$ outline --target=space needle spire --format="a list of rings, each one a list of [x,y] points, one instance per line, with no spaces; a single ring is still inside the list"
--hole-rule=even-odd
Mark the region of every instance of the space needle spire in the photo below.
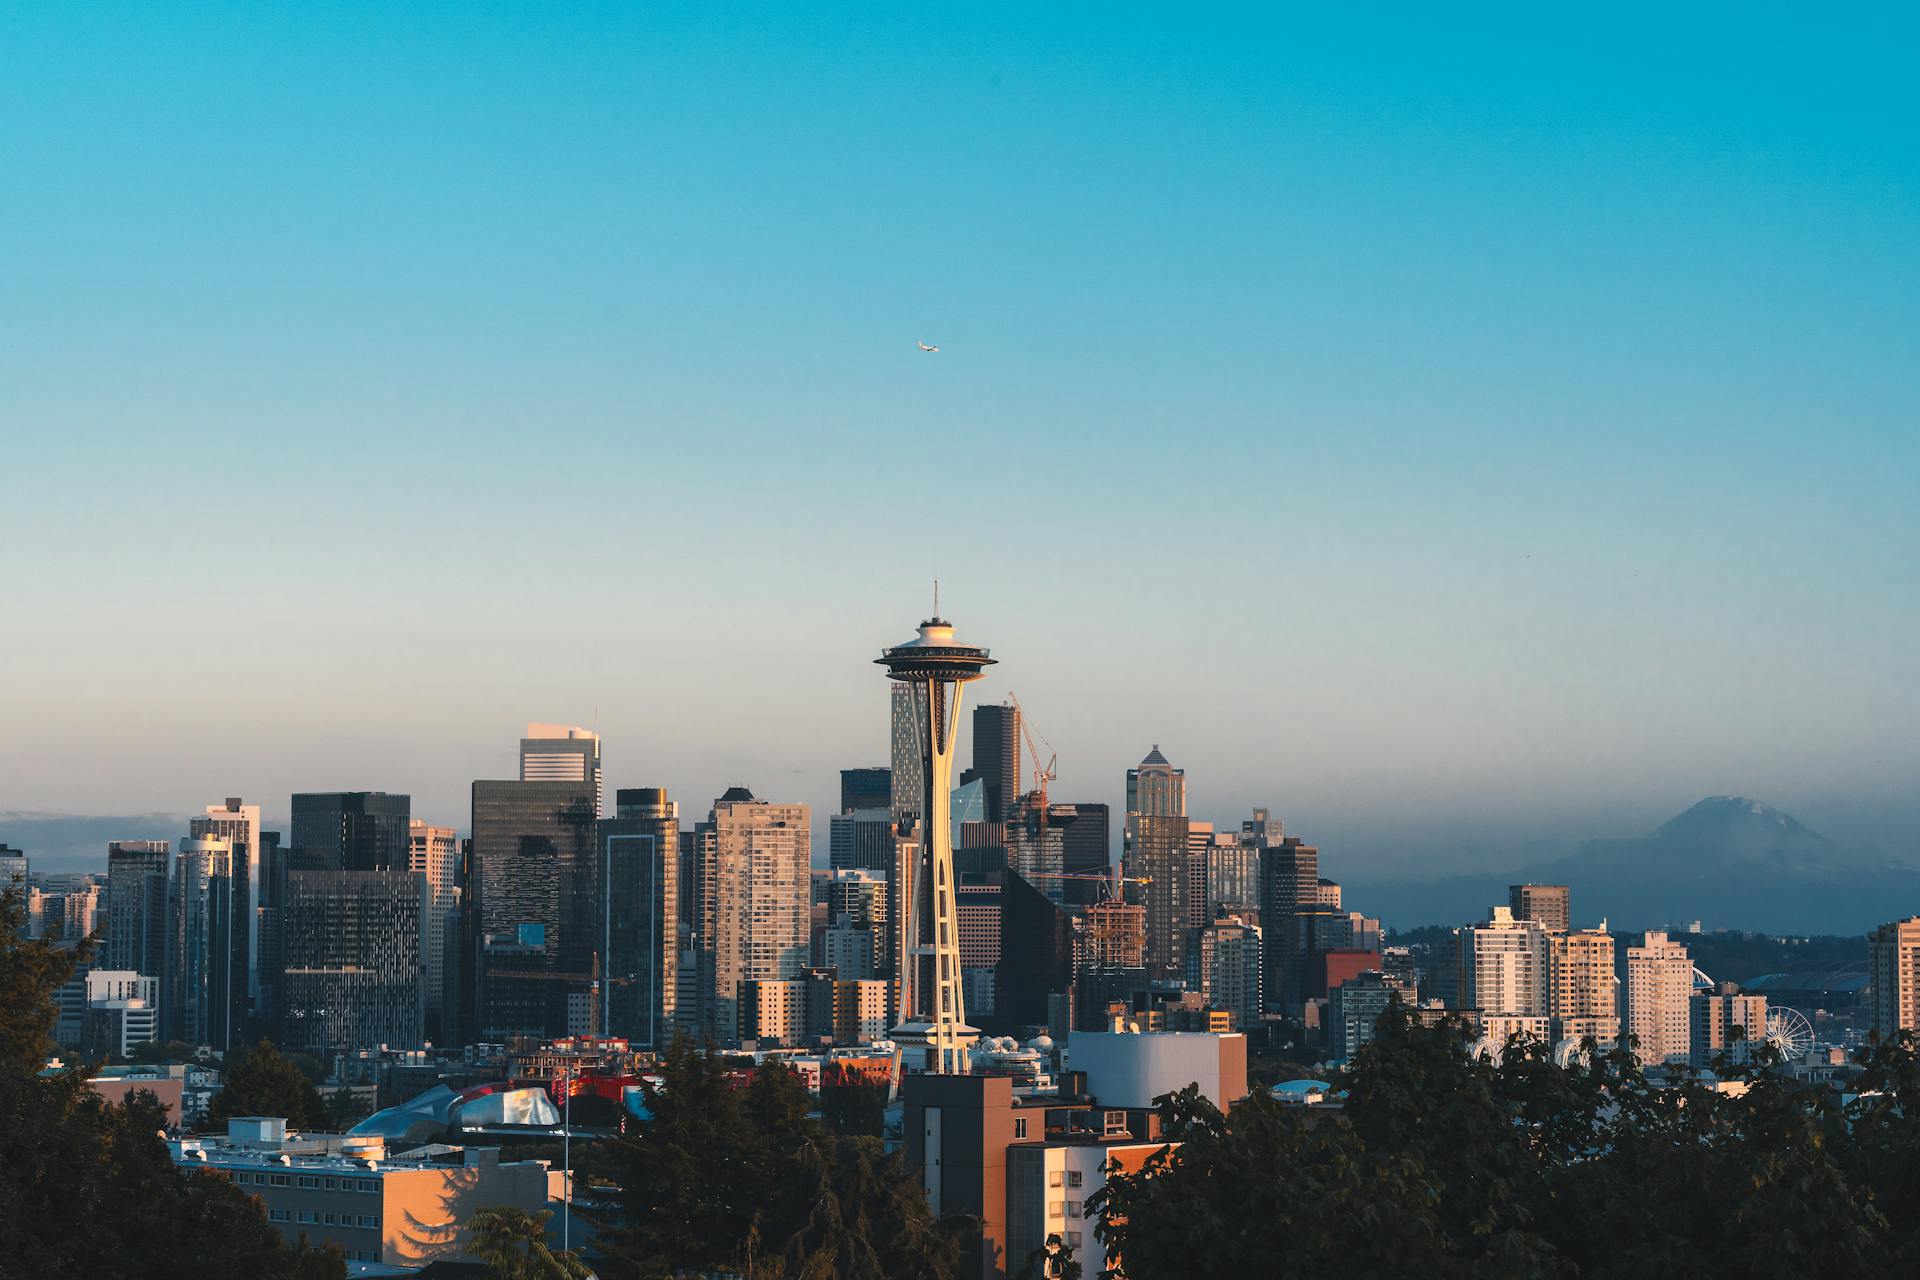
[[[938,615],[937,582],[935,615],[920,624],[915,638],[885,650],[876,662],[886,668],[890,679],[908,684],[914,695],[923,798],[920,846],[909,884],[900,887],[908,904],[905,964],[901,965],[900,1024],[892,1033],[907,1070],[932,1074],[968,1074],[968,1051],[980,1033],[966,1023],[961,977],[950,802],[962,686],[983,676],[985,667],[994,663],[986,648],[959,644],[952,625]]]

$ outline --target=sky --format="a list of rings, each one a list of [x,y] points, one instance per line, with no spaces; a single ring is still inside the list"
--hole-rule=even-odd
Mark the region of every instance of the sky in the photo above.
[[[0,54],[0,811],[181,814],[233,793],[283,815],[292,790],[406,790],[420,816],[464,826],[471,779],[510,776],[524,721],[578,722],[603,732],[609,786],[667,785],[694,816],[727,784],[831,809],[840,767],[886,760],[886,688],[870,658],[912,633],[940,579],[943,611],[1001,662],[973,694],[1018,697],[1060,758],[1056,797],[1121,802],[1123,771],[1156,743],[1188,773],[1194,815],[1228,822],[1265,803],[1349,875],[1446,872],[1581,838],[1640,834],[1707,793],[1754,794],[1831,833],[1920,858],[1920,101],[1912,10],[1396,7],[1349,13],[1165,6],[102,5],[8,5]]]

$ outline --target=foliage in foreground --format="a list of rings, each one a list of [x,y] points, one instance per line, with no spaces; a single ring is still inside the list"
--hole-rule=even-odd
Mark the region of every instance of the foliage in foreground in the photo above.
[[[1423,1028],[1396,1008],[1339,1082],[1349,1091],[1344,1112],[1315,1114],[1282,1106],[1260,1091],[1225,1118],[1192,1088],[1163,1102],[1163,1116],[1181,1145],[1136,1174],[1115,1174],[1093,1203],[1106,1212],[1099,1232],[1133,1280],[1191,1276],[1197,1258],[1218,1275],[1492,1277],[1745,1277],[1776,1272],[1806,1277],[1910,1276],[1920,1272],[1920,1045],[1911,1034],[1871,1052],[1860,1088],[1871,1093],[1846,1110],[1830,1090],[1802,1086],[1759,1070],[1726,1069],[1748,1085],[1742,1097],[1716,1091],[1689,1072],[1654,1085],[1623,1050],[1563,1070],[1541,1049],[1516,1042],[1498,1066],[1466,1057],[1458,1024]]]
[[[307,1280],[333,1280],[346,1274],[340,1253],[289,1247],[268,1223],[260,1204],[218,1174],[176,1169],[160,1135],[166,1113],[151,1093],[135,1092],[124,1105],[108,1105],[88,1088],[84,1069],[41,1077],[41,1066],[53,1052],[54,994],[72,971],[76,955],[45,940],[23,940],[24,894],[17,884],[0,889],[0,1274],[37,1277],[110,1276],[139,1280],[248,1280],[268,1276]]]
[[[278,1117],[284,1119],[291,1130],[325,1130],[333,1118],[329,1107],[305,1072],[290,1058],[282,1054],[265,1038],[229,1061],[221,1088],[208,1105],[205,1127],[208,1131],[223,1132],[230,1117]]]
[[[749,1280],[886,1280],[900,1276],[950,1280],[959,1260],[958,1224],[933,1221],[920,1183],[871,1136],[836,1136],[809,1115],[811,1100],[795,1072],[773,1063],[761,1067],[744,1087],[731,1078],[718,1056],[679,1042],[662,1063],[660,1086],[645,1086],[651,1119],[605,1145],[605,1172],[622,1190],[602,1238],[604,1276],[645,1280],[687,1272],[733,1271]]]
[[[510,1205],[482,1209],[473,1214],[470,1225],[474,1237],[466,1252],[488,1263],[487,1280],[582,1280],[592,1274],[571,1251],[553,1251],[546,1242],[546,1222],[553,1216],[548,1210],[532,1214]]]

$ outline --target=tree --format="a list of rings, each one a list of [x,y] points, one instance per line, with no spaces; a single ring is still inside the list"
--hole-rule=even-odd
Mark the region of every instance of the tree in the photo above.
[[[264,1116],[283,1118],[292,1129],[328,1129],[335,1116],[315,1087],[299,1067],[264,1038],[228,1063],[223,1086],[210,1102],[206,1119],[208,1129],[220,1129],[231,1117]]]
[[[579,1280],[592,1274],[571,1251],[552,1251],[546,1242],[546,1224],[553,1214],[546,1211],[531,1214],[510,1205],[480,1209],[469,1220],[474,1239],[466,1252],[487,1262],[489,1280]]]
[[[820,1091],[819,1108],[822,1121],[836,1135],[881,1137],[884,1130],[887,1085],[862,1081],[839,1083],[823,1083]]]
[[[151,1093],[135,1091],[123,1104],[108,1104],[88,1087],[85,1070],[39,1074],[52,1051],[53,995],[71,974],[77,953],[21,936],[25,894],[12,886],[0,892],[0,1154],[0,1271],[19,1276],[113,1276],[139,1280],[236,1280],[264,1276],[335,1280],[346,1273],[339,1250],[319,1251],[288,1245],[266,1220],[261,1205],[220,1174],[176,1168],[160,1133],[166,1125],[165,1111]]]
[[[954,1225],[934,1222],[919,1182],[872,1137],[836,1137],[810,1115],[812,1101],[795,1073],[776,1063],[763,1064],[743,1084],[716,1053],[681,1042],[667,1051],[658,1085],[643,1083],[650,1118],[603,1146],[606,1176],[620,1188],[618,1209],[603,1231],[605,1276],[650,1280],[683,1271],[732,1270],[752,1280],[875,1280],[904,1275],[940,1280],[953,1276],[960,1246]]]

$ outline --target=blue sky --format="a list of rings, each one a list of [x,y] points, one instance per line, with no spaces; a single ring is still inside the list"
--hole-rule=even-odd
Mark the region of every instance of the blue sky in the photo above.
[[[505,774],[525,719],[599,725],[614,785],[668,784],[694,809],[729,782],[826,806],[838,767],[883,758],[885,689],[866,659],[917,621],[937,572],[950,614],[1003,659],[984,696],[1015,689],[1059,752],[1067,792],[1118,801],[1121,771],[1156,741],[1189,770],[1197,812],[1224,820],[1266,802],[1356,873],[1494,857],[1504,845],[1642,830],[1708,792],[1755,793],[1820,826],[1920,853],[1920,502],[1920,113],[1908,14],[1743,6],[1697,15],[1373,8],[1353,16],[1254,9],[832,7],[12,5],[0,49],[0,413],[8,481],[0,508],[0,808],[121,813],[349,785],[412,791],[426,816],[461,822],[467,779]]]

